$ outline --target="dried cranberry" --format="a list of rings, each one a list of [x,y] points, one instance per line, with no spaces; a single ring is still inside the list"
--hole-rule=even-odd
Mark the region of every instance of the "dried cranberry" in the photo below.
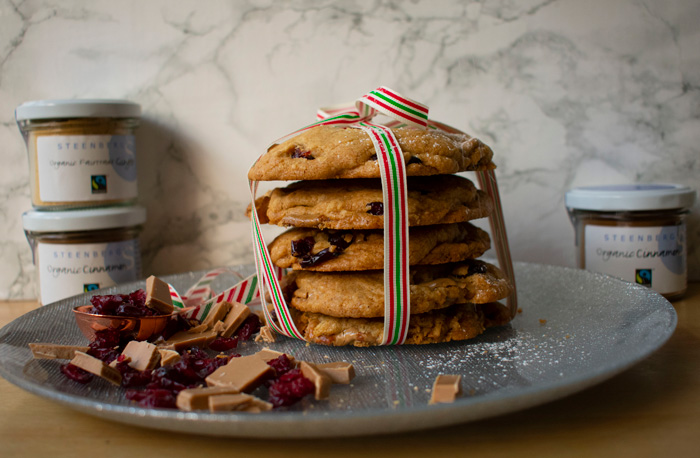
[[[83,384],[87,383],[92,380],[93,376],[92,374],[70,363],[59,366],[60,370],[64,375],[70,379],[79,383]]]
[[[259,317],[255,314],[251,314],[244,322],[242,326],[238,330],[236,333],[240,341],[245,341],[249,340],[252,336],[258,332],[261,326]]]
[[[151,372],[151,382],[146,386],[151,389],[158,388],[162,388],[176,391],[180,391],[186,388],[190,384],[189,380],[183,380],[183,379],[179,371],[172,366],[164,366],[156,369]]]
[[[468,275],[481,274],[485,273],[487,272],[487,268],[486,263],[485,263],[481,261],[473,261],[469,264],[468,271]]]
[[[140,289],[126,295],[119,294],[111,295],[97,295],[92,297],[90,301],[93,306],[89,313],[97,314],[134,317],[152,316],[156,314],[153,310],[145,306],[146,294],[144,290]]]
[[[233,349],[237,347],[238,339],[237,337],[219,337],[213,341],[209,346],[209,348],[215,351],[225,351]]]
[[[132,389],[126,391],[126,398],[136,402],[142,407],[159,408],[176,408],[176,394],[169,390],[154,388],[153,389],[137,390]]]
[[[451,276],[458,278],[466,278],[475,274],[482,274],[487,272],[487,265],[482,261],[475,260],[471,260],[468,265],[466,274],[462,274],[452,273]]]
[[[375,161],[378,160],[378,156],[375,154],[371,156],[370,156],[369,160]]]
[[[370,208],[367,211],[368,214],[373,214],[371,215],[379,216],[383,215],[383,202],[371,202],[366,205]]]
[[[310,236],[305,238],[297,240],[291,242],[291,247],[292,255],[296,257],[300,257],[306,255],[310,253],[315,243],[315,241],[313,237]]]
[[[122,379],[121,386],[129,388],[146,386],[151,382],[152,376],[152,370],[139,371],[129,366],[127,362],[122,361],[118,363],[116,367],[122,375]]]
[[[312,155],[310,151],[304,150],[296,146],[291,156],[293,158],[304,158],[308,160],[313,160],[315,159],[313,155]]]
[[[117,307],[123,303],[123,299],[121,295],[105,295],[101,296],[97,295],[92,297],[90,301],[93,307],[91,310],[91,313],[107,315],[112,315],[116,312]]]
[[[121,351],[117,348],[90,348],[87,353],[87,354],[101,360],[106,364],[108,364],[115,360],[120,355]]]
[[[305,396],[314,393],[315,389],[314,385],[310,380],[303,376],[299,369],[292,369],[281,376],[269,386],[269,400],[275,407],[288,406],[297,402]]]
[[[325,248],[327,249],[322,250],[315,254],[308,254],[304,256],[299,259],[299,265],[305,268],[312,267],[321,263],[329,260],[334,258],[338,256],[342,250],[337,252],[333,252],[330,248]]]
[[[293,369],[293,365],[290,360],[286,354],[282,354],[282,355],[275,359],[268,361],[267,364],[271,366],[274,370],[277,378]]]
[[[108,330],[96,331],[94,340],[89,345],[88,354],[101,360],[107,364],[118,358],[121,353],[122,347],[122,334],[117,330],[106,329]]]
[[[341,250],[341,251],[349,247],[354,241],[354,235],[348,232],[335,232],[329,234],[328,239],[330,244],[336,247],[336,251]]]
[[[96,331],[94,340],[90,344],[90,348],[113,348],[120,345],[122,337],[118,330],[110,329],[106,329],[104,330]]]

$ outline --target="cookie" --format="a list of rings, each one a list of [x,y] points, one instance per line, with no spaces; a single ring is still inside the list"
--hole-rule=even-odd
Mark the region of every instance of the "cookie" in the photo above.
[[[319,126],[310,129],[268,150],[249,171],[249,179],[260,181],[314,180],[344,178],[380,178],[375,149],[369,136],[361,129],[335,126]],[[422,176],[457,173],[462,171],[487,170],[495,168],[491,160],[493,153],[491,149],[479,140],[466,134],[453,134],[433,129],[424,130],[410,127],[392,129],[403,152],[407,176]]]
[[[471,339],[483,333],[486,328],[504,325],[510,321],[510,315],[507,309],[499,303],[479,304],[457,304],[448,308],[411,316],[405,344],[430,344]],[[361,347],[380,345],[383,334],[383,319],[343,318],[332,317],[317,313],[300,312],[292,310],[296,326],[308,341],[323,345],[338,346],[352,345]]]
[[[283,226],[310,227],[321,229],[383,229],[383,200],[380,180],[358,179],[354,180],[328,180],[295,182],[284,188],[277,188],[255,201],[260,222]],[[486,217],[491,213],[493,204],[485,193],[476,189],[471,180],[455,175],[442,175],[429,177],[408,177],[408,190],[409,226],[417,226],[456,223]]]
[[[343,271],[376,270],[384,269],[384,238],[382,230],[364,231],[359,230],[347,231],[321,230],[310,228],[293,228],[283,233],[269,244],[269,248],[272,260],[278,267],[296,270],[307,270],[328,272]],[[425,265],[449,263],[480,257],[490,246],[489,234],[467,222],[443,225],[412,227],[409,233],[409,265]]]
[[[283,278],[283,287],[289,304],[299,311],[318,313],[335,317],[358,318],[371,318],[384,316],[384,280],[383,271],[339,272],[326,272],[293,271]],[[506,298],[512,291],[504,275],[497,267],[479,260],[470,260],[459,263],[412,267],[410,274],[410,300],[411,314],[419,314],[461,303],[487,303]]]

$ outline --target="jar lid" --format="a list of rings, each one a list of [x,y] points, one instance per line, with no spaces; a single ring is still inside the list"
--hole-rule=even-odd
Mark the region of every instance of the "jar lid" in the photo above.
[[[134,226],[142,224],[146,221],[146,208],[139,206],[130,206],[128,207],[117,207],[82,210],[56,211],[45,211],[31,210],[23,213],[22,218],[24,229],[33,232],[65,232],[109,229]]]
[[[138,118],[141,114],[141,108],[139,104],[125,100],[107,99],[62,99],[57,100],[43,100],[26,102],[16,108],[15,113],[16,120],[76,118],[103,118],[107,117],[118,118]]]
[[[689,208],[695,203],[696,191],[687,186],[674,184],[630,184],[624,185],[596,186],[575,188],[566,193],[565,200],[567,208],[598,211],[645,211]]]

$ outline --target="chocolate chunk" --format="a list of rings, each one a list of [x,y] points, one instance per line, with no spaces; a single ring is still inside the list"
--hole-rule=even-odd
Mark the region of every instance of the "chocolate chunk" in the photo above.
[[[71,359],[75,356],[75,352],[78,351],[85,353],[89,351],[89,347],[85,346],[65,345],[46,343],[29,343],[29,346],[35,359]]]
[[[122,353],[125,358],[129,358],[128,365],[134,369],[142,371],[153,369],[157,366],[160,360],[160,353],[155,345],[145,341],[137,341],[136,340],[128,342]]]
[[[235,388],[242,392],[248,392],[252,391],[264,381],[273,371],[272,367],[256,355],[245,356],[233,358],[225,365],[217,369],[206,378],[207,386],[230,386]]]
[[[207,387],[186,389],[179,392],[176,400],[176,404],[179,409],[187,411],[200,410],[204,410],[209,408],[209,397],[228,394],[238,394],[239,392],[236,388],[228,386],[226,387]]]
[[[273,405],[254,396],[245,394],[225,394],[208,397],[208,407],[211,412],[226,411],[236,411],[254,413],[259,413],[263,411],[267,411],[272,410]]]
[[[334,384],[349,384],[355,376],[354,366],[350,363],[340,361],[338,362],[334,362],[314,365],[322,373],[330,378]]]
[[[116,369],[107,365],[102,361],[94,357],[82,352],[76,351],[74,357],[71,361],[71,364],[90,373],[100,377],[115,385],[120,386],[122,377],[120,372]]]
[[[205,347],[217,337],[217,332],[210,330],[200,333],[190,333],[187,331],[181,331],[175,334],[165,341],[165,345],[160,347],[166,349],[172,349],[177,351],[194,346]]]
[[[173,305],[168,284],[154,276],[150,276],[146,281],[146,294],[147,292],[145,303],[146,306],[163,314],[169,314],[173,312]]]
[[[415,156],[411,156],[407,163],[407,165],[414,164],[421,164],[423,163],[421,159]]]
[[[201,323],[207,326],[207,328],[213,328],[216,322],[223,320],[228,313],[232,305],[230,302],[225,301],[221,301],[213,305],[210,309],[206,319]]]
[[[461,394],[461,375],[438,375],[434,382],[430,401],[429,404],[442,403],[451,403],[455,401],[456,397]]]
[[[160,365],[163,366],[171,365],[177,363],[181,358],[180,354],[177,351],[164,349],[158,349],[160,356]]]
[[[250,308],[247,305],[236,302],[230,303],[230,310],[224,319],[224,329],[220,333],[221,336],[227,338],[232,336],[233,334],[251,314]]]
[[[310,380],[314,384],[315,390],[315,399],[320,400],[327,399],[329,395],[332,381],[328,376],[323,373],[315,366],[304,361],[301,361],[299,368],[301,369],[303,376]]]

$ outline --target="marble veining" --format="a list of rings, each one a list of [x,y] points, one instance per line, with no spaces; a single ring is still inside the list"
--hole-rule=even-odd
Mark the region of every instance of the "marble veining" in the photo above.
[[[0,185],[0,299],[34,297],[32,255],[23,233],[20,214],[29,209],[28,163],[22,139],[14,121],[14,108],[25,101],[52,98],[125,98],[141,103],[144,115],[137,136],[140,200],[150,213],[142,237],[144,274],[165,274],[252,261],[251,239],[245,209],[250,200],[246,172],[270,142],[314,120],[317,107],[349,101],[382,84],[429,105],[432,117],[479,137],[494,148],[513,257],[517,260],[570,266],[574,264],[573,231],[564,207],[564,193],[572,186],[655,181],[682,183],[697,188],[700,103],[700,4],[692,0],[654,1],[497,0],[373,1],[207,1],[96,1],[0,0],[0,138],[2,161]],[[690,278],[700,279],[700,213],[697,204],[688,218]],[[277,229],[265,228],[270,238]]]

